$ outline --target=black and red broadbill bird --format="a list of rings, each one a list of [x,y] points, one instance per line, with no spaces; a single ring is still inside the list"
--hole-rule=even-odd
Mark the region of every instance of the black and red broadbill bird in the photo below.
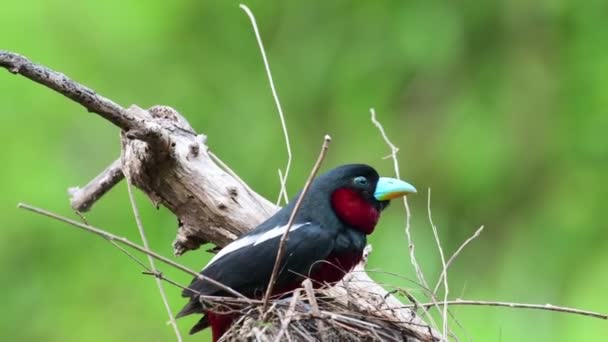
[[[306,277],[311,278],[313,284],[335,284],[361,260],[367,235],[372,233],[383,209],[387,207],[390,200],[417,191],[412,185],[398,179],[381,177],[371,166],[360,164],[351,164],[338,167],[316,178],[304,198],[290,230],[281,265],[272,296],[284,294],[299,287]],[[285,230],[296,201],[292,201],[263,223],[226,246],[213,258],[201,272],[203,276],[211,278],[250,298],[261,298],[266,291],[278,251],[279,242]],[[191,335],[211,325],[214,342],[218,340],[229,328],[235,318],[234,314],[224,314],[207,310],[198,299],[198,295],[227,296],[231,294],[208,282],[195,278],[182,295],[191,299],[176,317],[181,317],[194,313],[204,313],[203,318],[190,330]]]

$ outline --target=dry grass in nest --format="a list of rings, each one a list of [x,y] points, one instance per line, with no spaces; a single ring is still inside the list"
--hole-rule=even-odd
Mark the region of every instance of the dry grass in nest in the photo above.
[[[414,329],[408,329],[404,322],[393,321],[370,312],[363,312],[343,301],[324,295],[322,291],[297,289],[292,296],[282,299],[272,300],[266,313],[262,312],[263,302],[259,301],[246,302],[239,299],[222,297],[204,297],[205,304],[212,306],[216,311],[237,313],[239,317],[222,337],[222,341],[324,341],[436,341],[440,339],[430,339],[429,335],[422,335]]]

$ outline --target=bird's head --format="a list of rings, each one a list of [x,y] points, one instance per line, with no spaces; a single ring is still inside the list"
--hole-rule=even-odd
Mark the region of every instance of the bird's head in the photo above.
[[[370,166],[362,164],[349,164],[335,168],[320,176],[312,183],[311,193],[318,194],[310,197],[308,203],[322,211],[321,203],[326,203],[328,197],[331,209],[342,223],[357,229],[369,235],[374,229],[382,210],[388,206],[390,200],[409,194],[416,193],[416,189],[408,183],[394,178],[382,177]]]

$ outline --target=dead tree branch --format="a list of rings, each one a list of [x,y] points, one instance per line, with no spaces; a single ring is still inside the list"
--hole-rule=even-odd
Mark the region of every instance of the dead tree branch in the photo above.
[[[59,93],[84,106],[89,112],[93,112],[98,114],[123,130],[127,130],[139,127],[141,124],[122,107],[114,102],[104,97],[99,95],[93,90],[78,83],[61,73],[52,70],[46,67],[32,62],[25,57],[15,53],[0,50],[0,65],[13,74],[19,74],[34,81],[54,90]]]
[[[0,65],[16,74],[20,74],[57,91],[115,124],[122,132],[121,166],[124,174],[156,204],[165,206],[175,214],[179,223],[178,231],[174,246],[174,253],[178,255],[209,242],[223,247],[238,236],[259,224],[279,208],[253,191],[223,167],[217,164],[208,151],[205,135],[196,133],[182,115],[170,107],[158,106],[145,110],[135,106],[125,109],[62,74],[33,63],[23,56],[9,52],[0,52]],[[437,340],[437,335],[409,308],[403,309],[403,304],[366,275],[361,265],[357,272],[347,275],[348,295],[349,307],[355,307],[370,313],[377,312],[378,299],[388,308],[383,314],[386,318],[399,323],[405,332],[422,327],[421,337],[413,340]],[[119,237],[111,237],[136,249],[136,245]],[[71,224],[84,228],[82,224],[72,220]],[[156,254],[163,262],[171,260]],[[143,253],[150,252],[138,246]],[[99,231],[92,230],[97,234],[104,235]]]

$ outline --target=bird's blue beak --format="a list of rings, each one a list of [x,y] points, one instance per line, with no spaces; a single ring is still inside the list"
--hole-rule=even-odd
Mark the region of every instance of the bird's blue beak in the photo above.
[[[380,177],[375,189],[374,196],[377,200],[381,201],[385,201],[389,200],[409,194],[417,193],[417,190],[410,184],[401,180],[393,178],[384,177]]]

